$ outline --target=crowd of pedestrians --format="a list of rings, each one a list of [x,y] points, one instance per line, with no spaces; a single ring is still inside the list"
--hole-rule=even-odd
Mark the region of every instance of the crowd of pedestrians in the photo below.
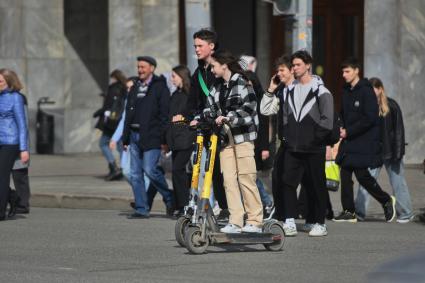
[[[133,189],[134,201],[130,205],[134,210],[127,218],[132,219],[149,218],[153,200],[157,192],[161,194],[168,216],[181,217],[188,202],[191,176],[191,155],[196,134],[193,129],[201,120],[220,126],[220,143],[216,153],[212,184],[213,188],[212,206],[216,205],[217,218],[228,223],[220,231],[228,233],[261,232],[263,220],[271,216],[282,222],[286,236],[296,236],[298,231],[295,219],[305,218],[303,229],[313,237],[325,236],[329,233],[324,220],[331,219],[336,222],[355,222],[365,220],[370,195],[382,205],[385,220],[406,223],[412,220],[413,214],[409,192],[404,176],[403,158],[405,151],[404,125],[400,105],[386,95],[382,81],[378,78],[366,79],[360,77],[360,63],[351,57],[341,64],[342,75],[346,83],[342,91],[341,111],[337,114],[332,95],[320,77],[312,74],[313,57],[303,49],[278,58],[275,65],[276,73],[271,77],[268,88],[264,90],[255,72],[257,63],[253,56],[236,57],[218,44],[217,33],[207,29],[202,29],[192,35],[198,66],[192,75],[186,66],[179,65],[170,70],[172,89],[167,83],[166,77],[155,73],[157,62],[152,56],[136,57],[137,76],[128,78],[119,70],[114,70],[110,75],[111,82],[105,95],[102,107],[92,115],[98,119],[96,127],[102,132],[98,145],[108,164],[109,172],[105,177],[106,181],[120,180],[123,176]],[[20,92],[22,86],[13,70],[0,69],[0,221],[17,213],[29,213],[28,163],[29,159],[26,100]],[[335,218],[326,184],[325,161],[334,159],[340,169],[341,200],[343,211]],[[272,160],[272,199],[256,172],[267,169],[266,162]],[[376,179],[383,165],[387,169],[394,196],[382,190]],[[171,151],[172,191],[167,183],[164,170],[159,162],[162,155]],[[360,186],[355,201],[352,176],[353,172]],[[275,155],[273,148],[275,131],[279,147]],[[11,172],[14,180],[16,191],[9,189]],[[119,152],[120,162],[115,161],[114,151]],[[8,217],[6,211],[8,201],[10,205]]]

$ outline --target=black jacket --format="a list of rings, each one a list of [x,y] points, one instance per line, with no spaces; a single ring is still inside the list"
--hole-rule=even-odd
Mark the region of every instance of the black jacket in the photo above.
[[[130,131],[130,124],[139,124],[140,128],[139,127],[140,138],[139,143],[140,149],[144,151],[152,149],[159,149],[161,144],[165,144],[165,133],[168,123],[169,109],[170,93],[165,78],[154,75],[148,87],[146,95],[137,97],[143,82],[137,80],[130,90],[127,98],[126,113],[123,134],[123,145],[129,145]]]
[[[93,117],[99,117],[98,121],[95,127],[101,130],[106,135],[111,137],[115,131],[121,118],[124,108],[125,101],[126,95],[126,86],[119,82],[116,82],[109,85],[104,101],[103,106],[93,114]],[[105,111],[109,111],[109,117],[105,117]]]
[[[388,97],[388,105],[391,111],[384,117],[382,125],[383,125],[382,131],[383,153],[382,155],[384,160],[398,160],[402,159],[405,153],[405,141],[404,126],[401,109],[400,108],[396,101]]]
[[[264,169],[264,163],[261,157],[261,151],[270,151],[269,132],[269,117],[265,116],[260,113],[260,103],[264,93],[264,90],[258,77],[255,73],[251,71],[247,71],[246,75],[248,79],[252,84],[257,98],[257,111],[259,123],[257,134],[257,138],[254,142],[255,148],[255,159],[257,170],[260,170]]]
[[[171,150],[182,150],[191,148],[195,140],[196,136],[196,131],[190,129],[188,123],[188,107],[187,109],[188,94],[179,89],[178,89],[172,94],[170,102],[169,120],[166,136],[167,144]],[[185,120],[184,122],[172,123],[172,117],[179,114],[182,115]]]
[[[207,107],[207,97],[204,93],[199,82],[198,73],[200,72],[208,89],[210,90],[214,83],[215,83],[216,79],[214,75],[211,71],[211,66],[205,67],[205,62],[199,59],[197,68],[191,78],[191,90],[189,94],[188,105],[187,103],[188,111],[188,116],[189,120],[193,120],[196,115],[200,115],[202,113],[203,109]]]
[[[342,167],[355,168],[375,168],[382,165],[382,150],[380,134],[380,122],[378,105],[376,96],[370,83],[367,79],[361,79],[352,89],[350,84],[344,85],[342,100],[341,116],[343,127],[346,129],[347,137],[341,142],[336,160]]]
[[[333,118],[334,114],[333,97],[329,91],[324,85],[320,77],[314,76],[312,80],[312,88],[307,96],[299,113],[295,113],[295,96],[298,95],[297,91],[298,80],[284,88],[282,92],[278,95],[282,106],[282,114],[283,118],[281,132],[282,130],[283,139],[288,151],[310,153],[324,152],[326,144],[325,139],[333,127]]]

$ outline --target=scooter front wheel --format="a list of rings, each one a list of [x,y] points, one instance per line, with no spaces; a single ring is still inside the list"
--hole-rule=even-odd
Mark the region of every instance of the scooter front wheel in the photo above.
[[[202,237],[200,228],[198,227],[188,227],[186,230],[185,235],[185,239],[186,247],[190,253],[195,254],[201,254],[205,253],[206,249],[207,249],[209,244],[209,240],[208,239],[204,240]]]
[[[182,216],[178,218],[175,225],[175,237],[177,242],[181,247],[185,247],[185,233],[187,229],[190,220],[189,218],[185,216]]]
[[[281,251],[283,248],[284,244],[285,236],[283,228],[280,224],[276,223],[267,223],[264,228],[264,232],[267,233],[271,233],[276,240],[273,243],[269,244],[264,244],[265,248],[270,251]]]

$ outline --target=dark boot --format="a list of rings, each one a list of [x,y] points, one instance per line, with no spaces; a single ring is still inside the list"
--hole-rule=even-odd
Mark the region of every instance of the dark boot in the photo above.
[[[17,195],[16,191],[9,188],[9,198],[8,203],[9,201],[9,207],[8,218],[11,218],[15,216],[16,214],[17,204],[19,200]]]
[[[120,180],[123,176],[121,168],[118,167],[115,162],[110,164],[109,163],[111,170],[111,174],[106,177],[105,180],[107,181]]]

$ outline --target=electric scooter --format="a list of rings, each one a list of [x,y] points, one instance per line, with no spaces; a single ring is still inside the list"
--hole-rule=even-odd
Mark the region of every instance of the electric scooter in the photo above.
[[[184,214],[177,219],[175,226],[175,237],[177,242],[180,246],[185,247],[185,240],[184,238],[186,229],[191,220],[192,216],[196,214],[198,207],[199,197],[199,193],[198,189],[202,155],[204,143],[204,139],[205,133],[203,132],[209,128],[205,128],[205,124],[199,124],[196,128],[197,133],[196,137],[196,141],[193,152],[193,166],[191,184],[190,192],[189,201],[188,205],[184,207]]]
[[[215,217],[209,201],[211,190],[212,178],[215,159],[217,149],[219,128],[214,124],[210,124],[211,133],[210,138],[205,165],[205,177],[202,191],[198,205],[195,205],[196,209],[191,210],[193,213],[191,217],[187,217],[185,224],[181,226],[179,232],[184,232],[183,240],[188,251],[193,254],[200,254],[205,253],[209,245],[233,244],[242,245],[250,245],[263,244],[267,250],[274,251],[279,251],[283,248],[285,236],[283,228],[277,220],[271,219],[264,222],[262,233],[250,233],[228,234],[220,232],[220,227]]]

